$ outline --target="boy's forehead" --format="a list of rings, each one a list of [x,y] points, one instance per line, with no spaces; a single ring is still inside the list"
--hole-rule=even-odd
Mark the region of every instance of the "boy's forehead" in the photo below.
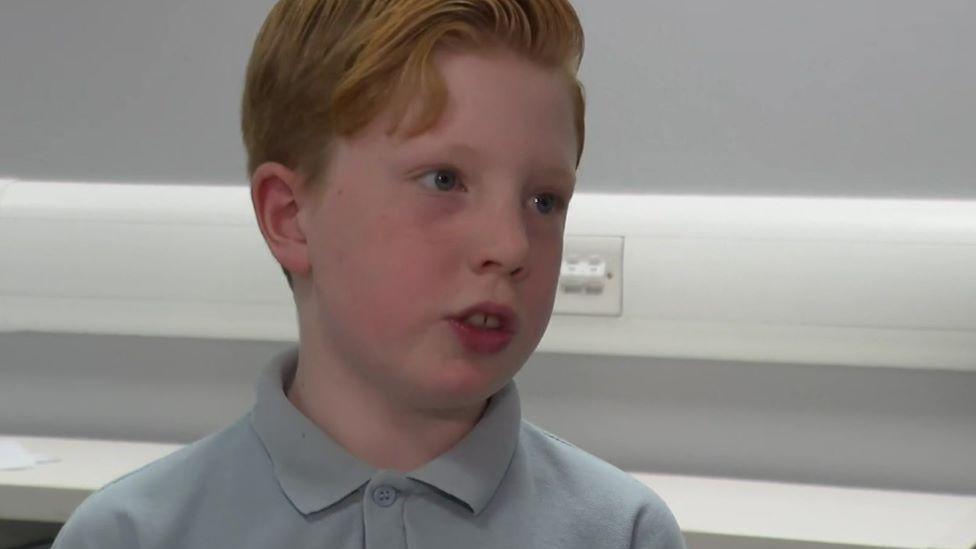
[[[567,170],[574,173],[576,150],[575,132],[569,120],[564,127],[544,121],[534,122],[516,114],[495,116],[469,104],[460,106],[449,99],[449,103],[430,128],[418,133],[400,131],[385,138],[388,147],[404,154],[440,153],[459,160],[473,161],[494,156],[502,156],[506,159],[532,158],[538,163],[568,166]]]
[[[565,178],[575,178],[577,147],[573,108],[568,85],[552,71],[545,70],[517,57],[465,52],[442,52],[437,58],[438,70],[444,81],[445,102],[429,126],[418,133],[419,122],[428,114],[428,98],[420,93],[394,98],[376,117],[349,140],[351,145],[373,150],[377,154],[402,155],[442,154],[459,161],[475,161],[491,157],[505,156],[503,160],[529,158],[543,171]],[[521,81],[534,80],[532,88],[518,97],[508,97],[519,91],[519,85],[496,82],[500,73]]]

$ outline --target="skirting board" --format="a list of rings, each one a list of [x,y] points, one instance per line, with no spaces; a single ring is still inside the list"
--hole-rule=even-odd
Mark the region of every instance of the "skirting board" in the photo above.
[[[546,352],[929,369],[976,370],[976,201],[596,194],[578,193],[572,200],[566,235],[623,237],[623,313],[618,316],[554,315],[538,350]],[[295,305],[283,276],[258,231],[247,186],[133,184],[0,180],[0,331],[31,331],[297,341]]]

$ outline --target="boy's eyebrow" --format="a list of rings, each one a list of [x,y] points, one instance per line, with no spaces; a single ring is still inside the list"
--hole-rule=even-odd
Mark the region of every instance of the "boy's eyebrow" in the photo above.
[[[451,156],[455,156],[469,159],[476,158],[480,155],[479,151],[475,148],[469,145],[462,143],[450,143],[443,147],[442,150]]]
[[[560,167],[543,167],[533,171],[549,180],[553,180],[559,182],[564,182],[572,188],[576,186],[577,179],[575,170],[570,170]]]

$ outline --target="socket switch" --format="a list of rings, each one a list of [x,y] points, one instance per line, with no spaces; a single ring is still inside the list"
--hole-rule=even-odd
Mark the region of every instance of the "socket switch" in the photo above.
[[[566,235],[564,242],[564,248],[561,271],[553,313],[569,315],[620,316],[622,312],[622,281],[624,237],[618,237]]]

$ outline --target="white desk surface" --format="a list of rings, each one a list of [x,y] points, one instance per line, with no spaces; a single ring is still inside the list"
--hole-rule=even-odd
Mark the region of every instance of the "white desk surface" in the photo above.
[[[912,549],[972,549],[976,544],[976,497],[779,483],[760,481],[634,473],[635,477],[654,489],[670,506],[684,531],[747,538],[779,539],[817,543]],[[0,435],[20,442],[29,452],[59,458],[60,462],[39,465],[31,469],[0,472],[0,519],[64,522],[79,503],[91,493],[112,480],[179,449],[182,445],[112,441],[46,438]]]
[[[964,496],[729,479],[635,473],[636,477],[649,486],[667,502],[684,531],[749,538],[778,539],[816,543],[911,549],[973,549],[976,545],[976,496]]]
[[[58,462],[38,465],[31,469],[0,471],[0,519],[54,522],[64,522],[75,508],[89,495],[112,480],[179,449],[181,445],[116,441],[8,436],[0,434],[0,439],[11,439],[22,444],[30,453],[59,458]]]

